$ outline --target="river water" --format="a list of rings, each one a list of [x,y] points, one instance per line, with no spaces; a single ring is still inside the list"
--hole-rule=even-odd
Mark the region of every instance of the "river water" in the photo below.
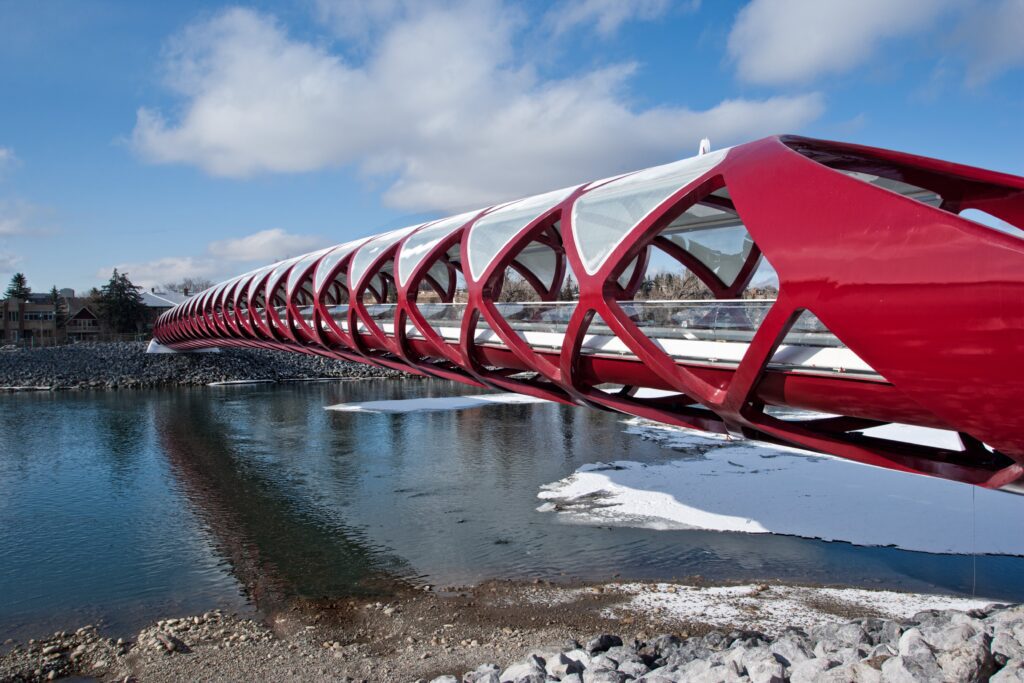
[[[395,580],[447,585],[493,578],[668,579],[699,575],[711,580],[772,579],[969,594],[1024,601],[1024,557],[937,555],[781,536],[573,525],[538,510],[537,490],[590,462],[626,459],[650,464],[672,460],[674,453],[624,430],[623,416],[551,404],[502,405],[459,411],[370,414],[324,411],[330,404],[471,393],[466,387],[431,381],[378,380],[135,391],[20,394],[0,397],[0,638],[25,637],[102,621],[113,633],[127,632],[157,618],[219,607],[245,611],[285,597],[328,598],[383,590]]]

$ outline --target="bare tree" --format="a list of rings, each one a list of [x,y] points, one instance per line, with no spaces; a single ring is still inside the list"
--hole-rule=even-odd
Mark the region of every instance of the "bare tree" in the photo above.
[[[177,282],[166,283],[163,285],[166,290],[172,292],[183,293],[187,290],[190,295],[208,289],[215,284],[209,280],[204,278],[185,278]]]
[[[697,276],[687,270],[684,274],[672,272],[661,272],[645,279],[636,295],[637,300],[667,300],[671,301],[686,300],[703,300],[715,298],[713,293]]]
[[[520,275],[511,269],[506,272],[498,300],[500,302],[524,302],[539,301],[540,297],[534,288]]]

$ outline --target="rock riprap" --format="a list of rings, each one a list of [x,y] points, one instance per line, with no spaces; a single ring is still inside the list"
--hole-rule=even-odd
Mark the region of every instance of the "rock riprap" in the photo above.
[[[432,679],[429,683],[618,683],[629,681],[653,683],[776,683],[847,682],[876,683],[990,681],[994,683],[1024,682],[1024,606],[994,606],[972,611],[934,610],[918,613],[908,622],[870,618],[817,626],[807,631],[791,628],[773,637],[750,631],[713,631],[702,636],[683,638],[672,635],[628,642],[610,633],[594,637],[582,646],[575,641],[562,648],[531,653],[526,659],[503,666],[490,662],[460,676],[448,675]]]
[[[259,349],[224,349],[220,353],[146,354],[145,342],[118,342],[114,343],[83,343],[56,347],[0,350],[0,388],[22,388],[75,389],[90,388],[135,388],[178,385],[191,386],[227,381],[264,380],[277,381],[320,378],[363,378],[412,377],[398,371],[318,356]]]

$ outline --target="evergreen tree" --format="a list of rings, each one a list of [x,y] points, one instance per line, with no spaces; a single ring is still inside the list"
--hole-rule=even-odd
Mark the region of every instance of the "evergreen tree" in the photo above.
[[[9,299],[27,299],[31,291],[27,284],[27,280],[24,274],[19,272],[13,275],[4,296]]]
[[[142,297],[138,290],[131,282],[126,273],[119,273],[115,268],[110,280],[102,289],[99,299],[100,316],[109,324],[114,331],[121,333],[136,332],[146,316],[146,308],[143,303]]]
[[[579,287],[571,274],[567,274],[563,284],[560,289],[558,299],[561,301],[577,301],[579,298]]]
[[[55,284],[53,285],[50,291],[51,302],[54,308],[55,322],[58,328],[63,327],[67,320],[67,313],[64,307],[64,302]]]

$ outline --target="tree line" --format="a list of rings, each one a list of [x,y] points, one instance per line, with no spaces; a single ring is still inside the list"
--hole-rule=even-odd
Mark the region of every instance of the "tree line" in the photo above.
[[[138,331],[145,323],[149,314],[139,290],[131,281],[127,273],[121,273],[115,268],[109,281],[100,288],[93,288],[87,298],[95,305],[97,315],[110,326],[113,331],[120,333],[129,333]],[[13,275],[5,292],[5,298],[12,299],[28,300],[32,292],[25,275],[19,272]],[[69,312],[55,284],[49,291],[50,302],[54,305],[57,327],[63,326],[67,320]]]
[[[715,298],[711,290],[694,274],[688,270],[683,272],[661,272],[644,277],[634,297],[635,300],[652,301],[710,300]],[[506,274],[499,297],[500,302],[522,302],[539,301],[540,297],[527,280],[511,269]],[[777,297],[778,288],[770,284],[747,287],[741,298],[750,299],[768,299]],[[558,301],[574,301],[579,299],[579,285],[569,274],[565,279],[559,293]]]

